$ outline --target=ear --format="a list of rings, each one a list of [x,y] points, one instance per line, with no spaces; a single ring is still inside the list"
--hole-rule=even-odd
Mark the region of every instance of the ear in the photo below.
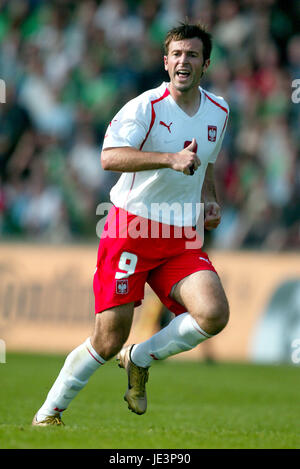
[[[168,71],[168,57],[166,56],[164,56],[164,65],[165,71]]]
[[[203,67],[203,73],[206,72],[206,71],[208,68],[210,64],[210,59],[207,59],[204,64]]]

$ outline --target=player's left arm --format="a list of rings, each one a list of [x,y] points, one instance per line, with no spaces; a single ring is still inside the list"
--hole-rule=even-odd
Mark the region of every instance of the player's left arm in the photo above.
[[[217,200],[215,181],[214,172],[214,164],[209,163],[207,167],[205,176],[202,188],[202,195],[201,199],[204,204],[204,218],[205,216],[204,225],[205,229],[210,230],[217,228],[221,220],[221,211],[220,206]]]
[[[204,225],[205,229],[210,230],[217,228],[221,221],[221,209],[217,199],[215,180],[214,173],[214,164],[216,161],[221,148],[227,126],[228,122],[229,112],[229,108],[226,102],[223,99],[222,105],[226,110],[226,115],[222,130],[221,135],[213,152],[210,158],[208,163],[204,180],[202,188],[201,200],[204,204]]]

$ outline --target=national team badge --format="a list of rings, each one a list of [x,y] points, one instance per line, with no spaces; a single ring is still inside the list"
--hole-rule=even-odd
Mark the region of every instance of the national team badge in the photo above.
[[[116,293],[119,294],[127,294],[128,292],[128,279],[119,279],[117,280],[116,281]]]
[[[216,141],[217,133],[217,127],[212,125],[208,125],[208,139],[210,142],[214,142]]]

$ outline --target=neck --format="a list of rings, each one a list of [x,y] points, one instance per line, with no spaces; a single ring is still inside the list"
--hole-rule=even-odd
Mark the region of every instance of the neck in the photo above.
[[[186,91],[181,91],[177,89],[170,82],[169,90],[172,97],[179,107],[181,107],[190,117],[196,114],[199,108],[201,99],[201,95],[200,91],[198,87],[192,88]]]

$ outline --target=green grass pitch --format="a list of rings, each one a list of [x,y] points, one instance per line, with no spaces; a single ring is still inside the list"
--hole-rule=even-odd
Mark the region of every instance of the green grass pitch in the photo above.
[[[113,360],[97,371],[86,387],[77,397],[63,416],[66,427],[37,428],[31,426],[32,417],[41,404],[64,362],[64,356],[19,354],[8,354],[5,364],[0,364],[0,448],[55,448],[164,449],[205,449],[222,448],[251,449],[300,448],[299,366],[269,366],[246,364],[180,362],[173,360],[157,363],[152,366],[148,386],[148,412],[142,416],[137,416],[129,411],[123,397],[127,384],[127,375]]]

